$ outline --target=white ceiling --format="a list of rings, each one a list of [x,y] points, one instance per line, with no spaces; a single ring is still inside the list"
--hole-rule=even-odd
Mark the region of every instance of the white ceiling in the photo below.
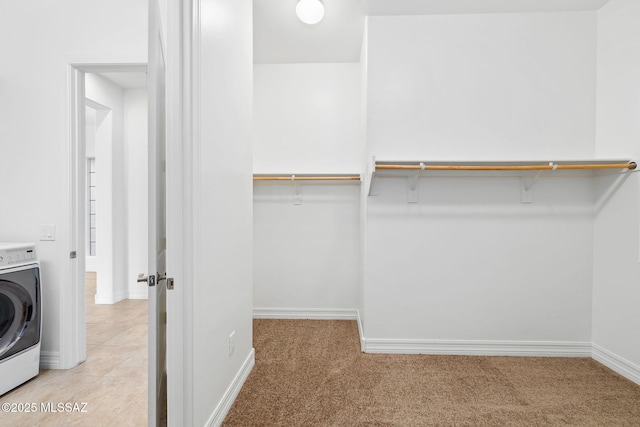
[[[116,85],[124,89],[141,89],[147,87],[147,74],[144,72],[103,72],[98,74],[110,81]]]
[[[254,24],[254,63],[320,62],[359,62],[364,25],[364,0],[324,0],[325,10],[324,20],[314,25],[303,24],[294,13],[297,0],[253,0]]]
[[[543,12],[589,10],[597,10],[610,0],[366,0],[366,11],[368,15],[412,15],[447,14],[496,13]]]
[[[323,0],[325,7],[325,18],[317,25],[307,25],[298,20],[295,14],[295,6],[298,0],[253,0],[254,16],[254,63],[359,62],[365,19],[365,15],[415,15],[438,14],[491,13],[539,12],[588,10],[597,10],[610,0]]]

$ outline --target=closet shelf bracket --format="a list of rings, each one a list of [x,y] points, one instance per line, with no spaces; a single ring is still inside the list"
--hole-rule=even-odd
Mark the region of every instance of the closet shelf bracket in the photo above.
[[[418,203],[418,179],[419,177],[417,173],[406,178],[408,179],[407,201],[409,203]]]
[[[542,170],[540,170],[534,175],[522,175],[522,196],[521,203],[533,203],[533,187],[537,182],[542,173]],[[557,169],[557,165],[554,165],[553,162],[549,162],[549,165],[553,167],[552,171]]]
[[[296,205],[301,205],[302,203],[301,190],[299,181],[295,181],[295,175],[292,175],[293,185],[293,204]]]

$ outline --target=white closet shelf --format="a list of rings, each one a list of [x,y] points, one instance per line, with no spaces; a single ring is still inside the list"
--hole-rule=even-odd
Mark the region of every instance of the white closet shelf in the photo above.
[[[514,170],[518,171],[539,170],[584,170],[607,169],[623,169],[634,170],[638,166],[635,162],[628,160],[613,159],[615,160],[586,160],[542,161],[457,161],[453,162],[449,161],[374,161],[374,172],[385,170],[407,170],[448,171],[503,171]]]
[[[292,196],[293,205],[302,205],[301,187],[303,182],[304,185],[311,184],[319,185],[328,184],[335,185],[356,184],[360,184],[363,178],[358,174],[254,174],[253,177],[254,184],[290,185],[293,191]]]
[[[334,181],[339,182],[343,181],[359,183],[361,182],[361,176],[358,174],[254,174],[253,177],[254,182],[261,182],[288,181],[292,182],[301,181]]]
[[[449,176],[485,177],[490,176],[520,176],[528,180],[523,186],[523,193],[530,192],[531,188],[542,173],[546,173],[550,176],[565,176],[569,174],[576,177],[576,171],[582,171],[586,177],[596,176],[604,171],[616,173],[638,171],[636,162],[629,159],[606,159],[533,161],[493,161],[487,160],[479,161],[465,160],[451,161],[437,160],[433,161],[425,160],[380,161],[374,158],[369,167],[370,177],[368,195],[375,195],[374,183],[376,178],[393,177],[402,177],[411,179],[410,191],[417,191],[417,178],[421,177],[436,176],[444,177]],[[529,202],[525,196],[523,196],[523,202]]]

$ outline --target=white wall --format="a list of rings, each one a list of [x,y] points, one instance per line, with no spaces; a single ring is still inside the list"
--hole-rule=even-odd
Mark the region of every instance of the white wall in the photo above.
[[[96,222],[96,242],[97,287],[95,298],[96,303],[110,304],[126,298],[127,247],[126,243],[127,235],[126,207],[127,193],[124,169],[125,156],[124,125],[124,90],[98,74],[87,73],[85,79],[85,98],[92,102],[96,110],[96,126],[95,141],[97,209]]]
[[[360,278],[360,221],[360,186],[351,184],[318,185],[310,184],[301,185],[301,205],[293,205],[293,185],[287,184],[255,184],[254,189],[254,304],[256,314],[287,313],[285,309],[311,312],[315,310],[324,311],[326,316],[340,315],[340,309],[354,309],[358,307],[357,291]]]
[[[360,278],[358,290],[358,298],[359,332],[361,336],[361,345],[363,348],[364,338],[364,332],[362,328],[365,321],[365,277],[364,262],[366,250],[366,218],[367,196],[366,185],[367,179],[366,175],[368,168],[368,162],[365,155],[367,136],[367,126],[368,112],[367,108],[368,96],[367,90],[368,86],[368,20],[365,20],[364,31],[361,50],[360,63],[360,85],[361,89],[360,102],[360,108],[361,112],[360,125],[361,138],[363,142],[363,148],[361,152],[362,157],[363,187],[361,191],[360,201]]]
[[[21,183],[4,189],[3,198],[15,202],[0,210],[0,241],[38,241],[38,253],[42,263],[42,275],[44,312],[42,342],[43,357],[54,367],[59,361],[61,345],[60,306],[68,303],[59,299],[69,281],[72,262],[69,258],[70,247],[69,194],[69,143],[67,110],[68,100],[67,92],[68,64],[108,58],[121,62],[146,62],[147,55],[146,36],[147,9],[145,0],[116,0],[107,2],[96,0],[69,0],[62,2],[38,1],[28,2],[4,2],[0,15],[0,68],[2,72],[2,101],[0,105],[0,180]],[[39,242],[39,224],[56,224],[56,242]]]
[[[146,62],[146,1],[96,1],[77,0],[53,3],[46,1],[2,3],[0,17],[0,43],[3,90],[0,106],[0,131],[1,135],[0,178],[4,181],[20,182],[20,186],[5,189],[4,198],[18,203],[0,210],[0,240],[19,241],[38,241],[38,228],[40,224],[56,224],[56,242],[38,242],[38,254],[42,263],[42,272],[44,315],[42,341],[43,356],[55,365],[59,357],[61,335],[59,318],[61,304],[60,295],[70,276],[69,252],[75,248],[69,248],[69,150],[67,118],[67,63],[99,57],[124,58],[130,61]]]
[[[588,158],[594,155],[596,16],[594,12],[554,13],[393,17],[369,17],[368,22],[368,153],[380,159],[507,159]]]
[[[148,271],[148,124],[148,101],[146,88],[139,89],[128,89],[124,91],[124,127],[125,171],[127,195],[126,209],[127,215],[127,270],[125,280],[127,292],[127,298],[138,299],[146,299],[148,294],[148,287],[146,283],[137,283],[138,274]]]
[[[85,152],[87,160],[95,158],[95,153],[96,119],[96,110],[89,107],[85,107],[85,134],[86,152]],[[90,230],[85,237],[85,252],[86,256],[85,261],[85,272],[97,272],[97,261],[96,257],[90,255]],[[90,220],[89,215],[91,208],[89,198],[90,200],[89,184],[89,172],[85,170],[87,191],[86,195],[85,212],[88,224]],[[94,198],[95,196],[95,189],[94,191]]]
[[[303,64],[255,64],[255,87],[254,102],[255,122],[253,132],[254,173],[357,173],[361,167],[362,143],[359,124],[360,116],[360,78],[359,65],[355,63],[307,63]]]
[[[97,192],[97,256],[87,258],[87,272],[93,263],[97,274],[97,291],[95,302],[101,304],[111,304],[126,298],[147,299],[148,287],[143,283],[136,283],[137,274],[147,271],[148,243],[148,173],[148,136],[147,115],[148,105],[146,88],[138,89],[124,89],[98,74],[86,73],[86,97],[97,110],[96,117],[101,119],[91,129],[88,122],[86,130],[94,132],[93,139],[99,140],[86,154],[96,158]]]
[[[594,235],[593,341],[594,345],[594,357],[640,384],[640,349],[637,332],[640,328],[640,313],[638,309],[640,294],[637,278],[640,273],[640,235],[639,220],[640,216],[638,175],[634,173],[617,188],[615,176],[599,178],[598,196],[602,201],[595,218]],[[603,157],[616,156],[630,156],[637,159],[640,153],[640,75],[640,3],[633,0],[612,0],[598,12],[598,75],[597,154]]]
[[[450,340],[511,343],[540,342],[568,343],[579,353],[587,351],[591,333],[592,229],[594,196],[592,182],[584,178],[540,179],[534,189],[535,203],[522,205],[520,178],[505,176],[497,178],[486,177],[420,178],[418,204],[407,204],[407,179],[380,179],[379,196],[367,198],[365,256],[365,335],[369,346],[392,338],[429,345],[436,340]],[[538,159],[591,158],[595,151],[596,12],[561,13],[372,17],[368,18],[367,83],[367,155],[390,160]]]
[[[298,206],[293,204],[293,183],[261,183],[254,185],[254,305],[257,315],[287,316],[287,310],[314,316],[341,316],[340,310],[348,309],[352,311],[358,307],[358,286],[360,282],[360,186],[356,184],[300,184],[302,203]],[[360,65],[356,63],[309,63],[305,64],[255,64],[254,69],[254,117],[253,148],[255,173],[361,173],[362,158]]]
[[[193,179],[193,228],[195,243],[193,250],[193,312],[184,314],[189,316],[195,347],[192,361],[194,408],[187,410],[192,418],[188,425],[201,426],[213,421],[230,395],[228,390],[238,375],[253,362],[252,341],[252,177],[252,147],[251,143],[253,67],[252,60],[252,2],[248,0],[202,0],[199,4],[200,10],[197,49],[199,86],[193,94],[197,99],[194,162],[189,179]],[[228,351],[229,335],[235,330],[235,351],[230,355]]]
[[[500,340],[505,341],[566,341],[589,342],[590,331],[593,190],[585,179],[540,180],[535,187],[535,203],[522,205],[520,180],[516,178],[445,178],[429,177],[419,181],[420,203],[407,204],[407,181],[400,179],[380,179],[378,196],[370,197],[367,210],[365,270],[366,339]]]
[[[96,112],[93,108],[89,107],[85,107],[85,123],[86,129],[85,133],[86,151],[85,153],[87,158],[95,158],[95,144],[96,120]]]

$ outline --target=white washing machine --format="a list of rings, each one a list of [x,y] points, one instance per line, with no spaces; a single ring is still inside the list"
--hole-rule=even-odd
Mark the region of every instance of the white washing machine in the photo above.
[[[9,243],[0,243],[0,396],[39,374],[42,317],[42,310],[40,275],[40,268],[34,244]]]

